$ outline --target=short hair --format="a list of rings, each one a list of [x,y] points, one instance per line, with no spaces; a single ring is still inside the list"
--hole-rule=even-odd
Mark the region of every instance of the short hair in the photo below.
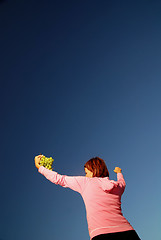
[[[109,177],[109,172],[105,163],[104,160],[98,157],[93,157],[95,158],[92,158],[85,163],[84,168],[86,168],[92,172],[93,172],[93,177]]]

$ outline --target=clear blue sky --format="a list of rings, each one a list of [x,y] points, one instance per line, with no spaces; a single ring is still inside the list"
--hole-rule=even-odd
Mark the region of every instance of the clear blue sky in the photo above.
[[[1,88],[1,196],[0,240],[60,240],[64,239],[76,240],[89,239],[84,204],[81,196],[77,193],[53,184],[38,173],[34,165],[34,156],[40,153],[54,158],[54,170],[64,175],[84,175],[84,163],[94,156],[99,156],[105,160],[110,173],[110,178],[116,180],[116,176],[113,170],[116,166],[121,167],[127,184],[122,200],[122,209],[124,215],[135,229],[142,240],[161,240],[161,195],[160,180],[161,158],[161,1],[123,1],[45,1],[39,0],[9,1],[0,1],[0,44],[1,72],[0,70]]]

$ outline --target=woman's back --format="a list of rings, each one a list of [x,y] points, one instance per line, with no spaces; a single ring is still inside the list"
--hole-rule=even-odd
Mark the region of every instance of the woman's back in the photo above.
[[[81,194],[85,203],[87,214],[87,218],[89,231],[91,238],[97,235],[107,233],[125,231],[134,229],[132,227],[127,220],[123,217],[121,209],[121,196],[124,191],[125,187],[125,182],[121,173],[117,175],[119,181],[110,181],[108,177],[102,178],[95,177],[93,178],[88,178],[85,187],[84,185],[84,190]]]

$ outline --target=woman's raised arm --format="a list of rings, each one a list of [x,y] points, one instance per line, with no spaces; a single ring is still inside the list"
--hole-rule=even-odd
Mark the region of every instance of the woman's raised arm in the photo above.
[[[35,165],[39,172],[40,173],[45,176],[48,180],[57,185],[59,185],[66,188],[69,188],[80,193],[82,193],[84,189],[86,183],[88,179],[88,178],[81,176],[71,176],[61,175],[54,171],[49,170],[44,167],[40,165],[40,160],[43,155],[39,155],[35,157]]]

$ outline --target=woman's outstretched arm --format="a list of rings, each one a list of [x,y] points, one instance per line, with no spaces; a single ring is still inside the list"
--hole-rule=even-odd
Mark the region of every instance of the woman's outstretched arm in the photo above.
[[[40,155],[35,157],[35,165],[40,173],[45,176],[48,180],[57,185],[59,185],[66,188],[69,188],[80,193],[82,193],[84,189],[87,180],[88,179],[82,176],[78,176],[72,177],[64,175],[61,175],[54,171],[49,170],[42,166],[40,166],[40,160],[42,156],[43,155]]]

